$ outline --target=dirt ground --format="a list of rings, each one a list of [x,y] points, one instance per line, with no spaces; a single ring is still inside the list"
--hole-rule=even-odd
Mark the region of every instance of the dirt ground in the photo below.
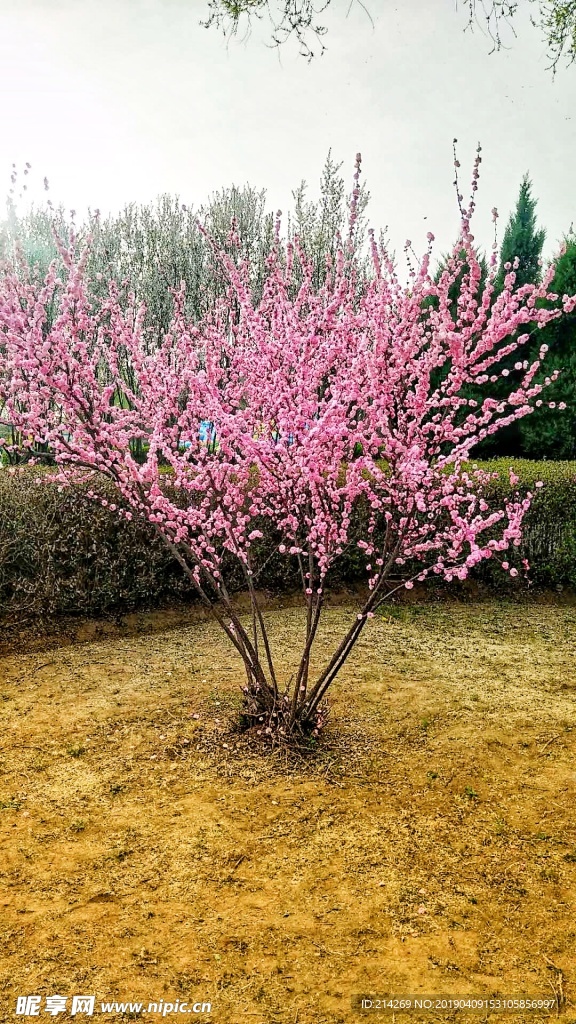
[[[307,760],[260,754],[231,730],[243,678],[239,663],[215,625],[186,610],[128,616],[123,626],[85,622],[35,642],[29,630],[0,657],[1,760],[0,766],[0,1020],[15,1021],[17,995],[63,996],[96,995],[95,1018],[121,1019],[99,1011],[102,1001],[211,1003],[199,1019],[226,1024],[341,1024],[365,1018],[393,1021],[543,1021],[556,1017],[556,1010],[514,1014],[361,1014],[350,1006],[353,994],[525,996],[565,1003],[562,1020],[576,1022],[576,605],[513,605],[486,601],[472,604],[422,604],[392,609],[369,624],[333,691],[331,720],[324,746]],[[289,674],[302,639],[303,616],[291,607],[266,613],[275,645]],[[337,604],[328,610],[315,654],[318,668],[342,633],[353,609]]]

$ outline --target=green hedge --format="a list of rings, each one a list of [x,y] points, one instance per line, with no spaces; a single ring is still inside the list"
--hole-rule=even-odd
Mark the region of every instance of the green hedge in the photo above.
[[[0,469],[0,620],[51,618],[60,615],[98,616],[161,606],[169,600],[194,600],[194,591],[150,525],[145,522],[127,522],[83,496],[84,487],[69,487],[59,492],[56,483],[36,484],[37,467],[16,476]],[[488,502],[499,508],[509,491],[508,468],[511,464],[520,478],[520,491],[532,489],[535,497],[525,522],[523,544],[519,554],[530,561],[532,583],[544,587],[576,584],[576,463],[515,461],[506,459],[481,465],[500,474],[487,495]],[[297,564],[273,552],[280,539],[272,535],[268,524],[259,524],[265,535],[256,554],[262,567],[256,582],[258,587],[278,594],[298,586]],[[326,585],[339,586],[365,581],[364,555],[352,544],[334,569]],[[512,582],[493,558],[477,567],[472,577],[500,591],[516,591],[526,584],[519,578]],[[227,571],[233,590],[244,588],[240,569],[230,561]],[[102,483],[111,500],[118,499],[111,482]],[[165,485],[177,501],[183,500],[182,492],[171,490],[168,472]],[[362,509],[356,515],[356,533],[361,536]],[[546,486],[537,490],[533,487],[540,478]]]
[[[576,587],[576,463],[501,459],[477,464],[499,474],[499,480],[492,485],[488,500],[496,506],[500,505],[510,492],[508,470],[511,465],[520,479],[519,489],[524,493],[530,490],[534,496],[531,507],[524,521],[521,555],[529,560],[531,566],[530,577],[534,583],[544,587],[567,585]],[[480,565],[477,571],[477,577],[492,580],[496,578],[495,566],[491,560]],[[544,485],[540,490],[535,488],[537,481],[542,481]]]

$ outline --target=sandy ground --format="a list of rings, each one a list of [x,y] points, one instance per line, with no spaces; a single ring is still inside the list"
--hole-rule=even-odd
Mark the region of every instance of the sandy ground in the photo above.
[[[199,1019],[227,1024],[341,1024],[360,1019],[542,1021],[557,1017],[555,1012],[455,1016],[449,1012],[376,1017],[351,1010],[354,993],[525,996],[566,1002],[563,1020],[576,1022],[576,607],[483,603],[400,607],[371,623],[333,690],[331,720],[324,746],[308,761],[260,754],[231,730],[242,679],[239,663],[216,627],[187,610],[129,616],[122,628],[86,622],[36,642],[28,631],[0,659],[1,760],[0,764],[0,1020],[15,1021],[17,995],[61,996],[96,995],[95,1018],[121,1019],[100,1011],[101,1001],[211,1002],[211,1011]],[[269,611],[267,622],[286,671],[290,672],[302,638],[303,616],[292,608]],[[328,610],[317,648],[318,668],[345,628],[352,610],[342,605]]]

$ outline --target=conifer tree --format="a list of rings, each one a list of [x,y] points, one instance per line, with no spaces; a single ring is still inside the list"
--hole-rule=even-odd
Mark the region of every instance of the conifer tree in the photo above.
[[[541,256],[545,235],[545,229],[536,228],[536,200],[532,195],[532,184],[526,172],[522,180],[515,208],[510,215],[504,234],[500,252],[499,268],[495,281],[493,303],[504,289],[506,276],[511,271],[515,273],[515,289],[527,284],[537,284],[541,279]],[[479,458],[489,458],[501,456],[516,457],[524,453],[520,427],[516,422],[502,429],[497,437],[487,439],[477,448],[475,455]],[[495,397],[500,398],[504,395],[505,380],[514,382],[519,378],[514,356],[506,356],[500,362],[499,369],[508,371],[508,378],[500,378],[495,387]],[[541,338],[534,335],[525,350],[525,358],[531,361],[541,342]],[[517,258],[518,266],[514,270],[514,263]]]
[[[531,193],[532,184],[526,173],[521,184],[515,210],[510,216],[503,238],[500,255],[500,266],[496,281],[496,294],[500,293],[504,286],[504,279],[507,272],[506,263],[512,263],[517,256],[519,263],[516,273],[515,287],[518,288],[525,284],[539,282],[541,278],[540,262],[545,235],[545,229],[536,229],[536,202]]]
[[[538,343],[548,345],[546,374],[541,374],[542,380],[553,370],[560,369],[560,375],[547,392],[547,402],[536,406],[533,413],[523,422],[521,432],[524,454],[533,459],[576,459],[576,313],[572,312],[560,321],[553,321],[538,332]],[[564,238],[565,252],[556,260],[556,270],[550,291],[562,296],[576,287],[576,233],[570,231]],[[549,409],[548,401],[555,402],[555,409]],[[550,303],[539,303],[540,307],[546,305],[550,308]],[[559,411],[559,407],[565,403],[566,409]]]

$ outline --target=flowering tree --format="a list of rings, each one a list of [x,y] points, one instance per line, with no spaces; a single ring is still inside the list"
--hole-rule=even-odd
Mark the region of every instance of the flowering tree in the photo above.
[[[59,242],[63,276],[54,261],[41,287],[22,280],[6,267],[0,283],[0,395],[4,419],[21,429],[34,464],[39,445],[48,445],[59,466],[49,477],[61,485],[90,480],[89,498],[109,505],[97,488],[103,476],[115,483],[119,497],[110,510],[127,518],[145,516],[173,554],[243,660],[246,676],[242,722],[277,740],[319,732],[326,715],[325,695],[367,622],[396,589],[391,575],[404,572],[403,587],[434,574],[448,580],[463,579],[480,560],[496,556],[513,576],[506,552],[520,542],[521,524],[531,498],[515,493],[502,509],[490,512],[481,492],[491,475],[465,465],[475,443],[530,412],[545,384],[533,383],[546,347],[531,365],[517,357],[523,380],[504,400],[490,398],[490,386],[499,380],[499,362],[528,341],[521,325],[542,325],[576,307],[576,297],[563,296],[561,308],[550,307],[559,297],[546,291],[555,269],[550,269],[541,285],[527,285],[514,293],[514,270],[510,267],[502,294],[491,303],[496,264],[494,248],[486,288],[479,294],[481,270],[469,231],[481,158],[477,153],[470,201],[451,260],[437,282],[428,273],[433,237],[407,288],[401,285],[383,242],[372,241],[373,276],[358,295],[349,244],[343,242],[321,288],[312,287],[313,269],[296,242],[281,246],[279,215],[261,301],[253,303],[247,263],[218,252],[229,279],[228,293],[195,325],[184,315],[184,287],[175,292],[171,330],[152,344],[144,326],[145,308],[119,302],[118,286],[110,280],[108,299],[94,310],[88,298],[85,270],[89,245],[77,256],[73,233],[68,247]],[[273,654],[255,584],[255,555],[267,521],[279,553],[298,562],[305,608],[305,636],[297,673],[288,681]],[[366,560],[368,595],[327,665],[312,671],[312,653],[323,606],[327,573],[353,538],[353,513],[360,504],[364,510],[365,531],[358,544]],[[231,597],[223,567],[231,555],[241,567],[252,606],[251,624],[240,616]],[[132,458],[130,440],[146,436],[150,447],[143,465]],[[161,465],[172,467],[171,481],[182,500],[167,496]],[[470,383],[486,390],[482,400],[462,397]],[[296,295],[290,288],[297,261],[302,281]],[[455,320],[451,288],[461,275]],[[349,238],[353,237],[358,204],[352,203]],[[360,159],[357,155],[354,195],[359,196]],[[210,420],[210,444],[198,424]],[[549,308],[535,308],[536,300],[547,298]],[[58,315],[47,316],[55,301]]]

